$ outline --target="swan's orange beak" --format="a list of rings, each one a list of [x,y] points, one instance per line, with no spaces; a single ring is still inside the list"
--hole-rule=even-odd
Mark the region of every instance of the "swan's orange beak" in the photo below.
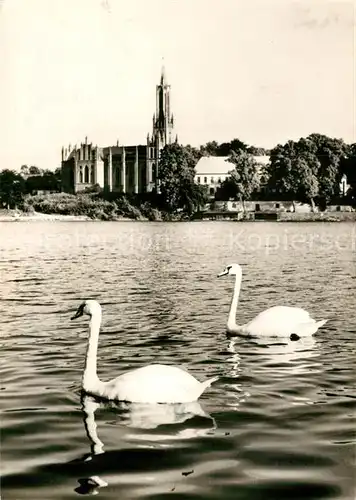
[[[228,274],[228,272],[225,268],[225,270],[217,275],[218,278]]]

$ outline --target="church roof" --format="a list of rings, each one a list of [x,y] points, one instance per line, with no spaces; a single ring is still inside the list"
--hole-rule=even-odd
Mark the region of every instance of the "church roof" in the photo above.
[[[227,161],[229,157],[225,156],[217,157],[219,156],[204,156],[199,159],[196,165],[195,169],[196,171],[196,175],[213,175],[211,174],[220,175],[226,175],[234,168],[233,164]],[[266,155],[262,156],[252,156],[258,164],[266,165],[269,161],[269,156]]]

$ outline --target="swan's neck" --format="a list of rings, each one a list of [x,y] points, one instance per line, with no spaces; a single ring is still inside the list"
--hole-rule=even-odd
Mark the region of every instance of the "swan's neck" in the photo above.
[[[91,316],[89,327],[89,337],[85,365],[82,382],[82,386],[85,391],[89,392],[93,389],[96,388],[99,383],[99,380],[97,376],[97,356],[98,342],[101,320],[101,312],[97,312]]]
[[[239,296],[240,292],[241,284],[241,275],[236,275],[236,278],[233,292],[231,304],[229,314],[228,316],[227,327],[228,332],[237,332],[241,329],[240,328],[236,323],[236,314]]]

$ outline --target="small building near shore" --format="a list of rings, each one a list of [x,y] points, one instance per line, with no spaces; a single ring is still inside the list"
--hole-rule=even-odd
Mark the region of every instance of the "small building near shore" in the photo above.
[[[195,177],[194,179],[196,183],[208,187],[208,192],[210,196],[213,196],[222,183],[229,177],[229,172],[234,169],[234,165],[228,161],[229,157],[227,156],[203,156],[198,161],[195,168]],[[269,164],[269,156],[265,155],[261,156],[252,156],[260,168]]]
[[[210,209],[215,211],[238,212],[272,213],[289,212],[307,213],[312,211],[311,205],[304,203],[288,201],[277,201],[279,200],[271,201],[262,200],[250,201],[245,201],[243,205],[241,201],[235,201],[232,200],[228,201],[214,201],[211,205]]]

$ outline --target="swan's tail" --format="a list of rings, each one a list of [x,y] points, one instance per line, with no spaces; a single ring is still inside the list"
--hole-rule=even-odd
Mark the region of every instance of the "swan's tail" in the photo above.
[[[305,323],[301,323],[298,327],[296,332],[298,336],[307,336],[312,335],[317,332],[317,330],[325,324],[328,320],[324,320],[316,321],[313,320]]]
[[[214,377],[209,379],[201,383],[203,390],[202,388],[202,392],[207,388],[211,386],[211,384],[212,384],[218,380],[220,378],[217,376]]]
[[[200,383],[200,384],[197,388],[198,393],[196,395],[197,400],[203,393],[207,388],[211,386],[211,384],[218,380],[219,378],[220,377],[216,376],[205,381]]]

